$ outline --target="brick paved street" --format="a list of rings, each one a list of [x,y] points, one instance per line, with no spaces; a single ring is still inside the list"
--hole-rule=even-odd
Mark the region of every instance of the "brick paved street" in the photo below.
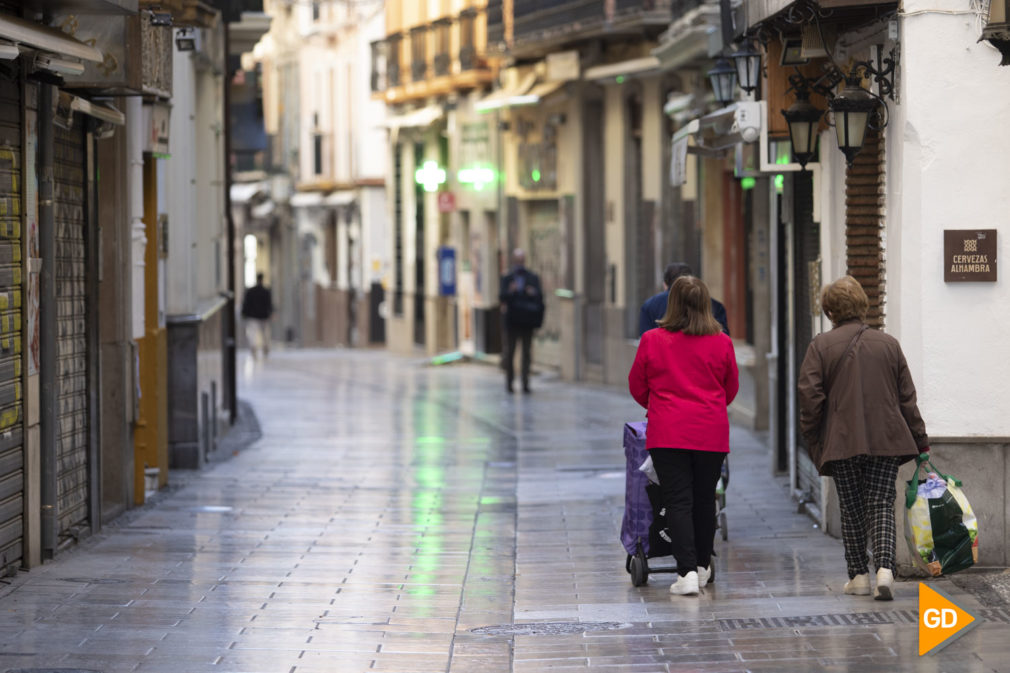
[[[173,484],[154,504],[127,514],[56,561],[18,576],[0,595],[0,669],[165,673],[325,673],[371,671],[474,673],[738,671],[1010,671],[1010,613],[985,605],[946,579],[933,583],[969,609],[989,608],[987,622],[933,657],[917,657],[917,583],[899,582],[892,604],[841,594],[845,574],[840,542],[822,535],[787,496],[784,479],[770,477],[768,449],[755,435],[733,428],[727,542],[717,542],[717,581],[695,599],[668,595],[669,575],[655,575],[645,587],[632,587],[618,537],[624,497],[622,423],[642,415],[624,391],[535,377],[532,396],[504,394],[501,374],[490,366],[462,364],[434,367],[372,351],[297,352],[274,354],[264,367],[245,366],[241,395],[254,409],[263,434],[257,442],[197,473],[173,473]]]

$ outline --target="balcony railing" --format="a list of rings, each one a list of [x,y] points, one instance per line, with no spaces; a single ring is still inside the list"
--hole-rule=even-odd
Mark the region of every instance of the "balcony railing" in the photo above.
[[[487,35],[488,45],[495,47],[504,43],[505,39],[505,32],[503,4],[503,0],[488,0],[486,12],[487,14]]]
[[[428,63],[427,50],[428,26],[423,26],[410,29],[411,66],[411,77],[414,82],[422,81],[427,77]]]
[[[477,65],[477,58],[476,49],[472,46],[465,46],[460,49],[459,55],[460,69],[465,72],[474,69]]]
[[[645,20],[657,25],[667,24],[674,18],[671,11],[672,5],[689,4],[699,5],[699,0],[514,0],[514,42],[518,44],[563,39],[569,35],[591,33],[617,23],[624,23]],[[489,3],[488,13],[489,27],[489,43],[491,40],[491,7]]]

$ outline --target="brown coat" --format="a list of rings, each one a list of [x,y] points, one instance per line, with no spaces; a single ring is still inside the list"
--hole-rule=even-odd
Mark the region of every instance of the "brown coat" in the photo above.
[[[930,444],[916,401],[916,392],[904,355],[896,339],[875,329],[864,330],[845,362],[839,362],[862,323],[857,319],[840,324],[830,331],[816,336],[809,346],[800,370],[798,385],[801,431],[813,461],[822,475],[832,475],[831,462],[859,455],[898,456],[909,461]],[[837,362],[833,383],[828,381]],[[832,390],[824,389],[830,383]]]

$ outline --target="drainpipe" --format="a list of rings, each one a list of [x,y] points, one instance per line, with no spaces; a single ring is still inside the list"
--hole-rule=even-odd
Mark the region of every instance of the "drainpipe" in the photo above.
[[[41,503],[41,547],[43,559],[53,559],[58,543],[57,479],[58,475],[56,400],[57,396],[57,303],[55,283],[56,261],[55,242],[54,177],[54,89],[52,85],[41,83],[39,87],[38,141],[39,151],[38,173],[39,177],[39,241],[41,261],[40,284],[40,429],[41,451],[40,459],[41,477],[40,497]]]

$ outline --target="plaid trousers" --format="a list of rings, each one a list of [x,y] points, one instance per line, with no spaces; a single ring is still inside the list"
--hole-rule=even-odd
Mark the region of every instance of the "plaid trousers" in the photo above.
[[[833,462],[833,474],[839,497],[841,513],[842,535],[849,578],[868,572],[867,545],[867,531],[873,547],[874,561],[877,569],[885,568],[895,571],[896,532],[894,510],[896,494],[895,485],[899,463],[898,457],[860,455],[854,457]]]

